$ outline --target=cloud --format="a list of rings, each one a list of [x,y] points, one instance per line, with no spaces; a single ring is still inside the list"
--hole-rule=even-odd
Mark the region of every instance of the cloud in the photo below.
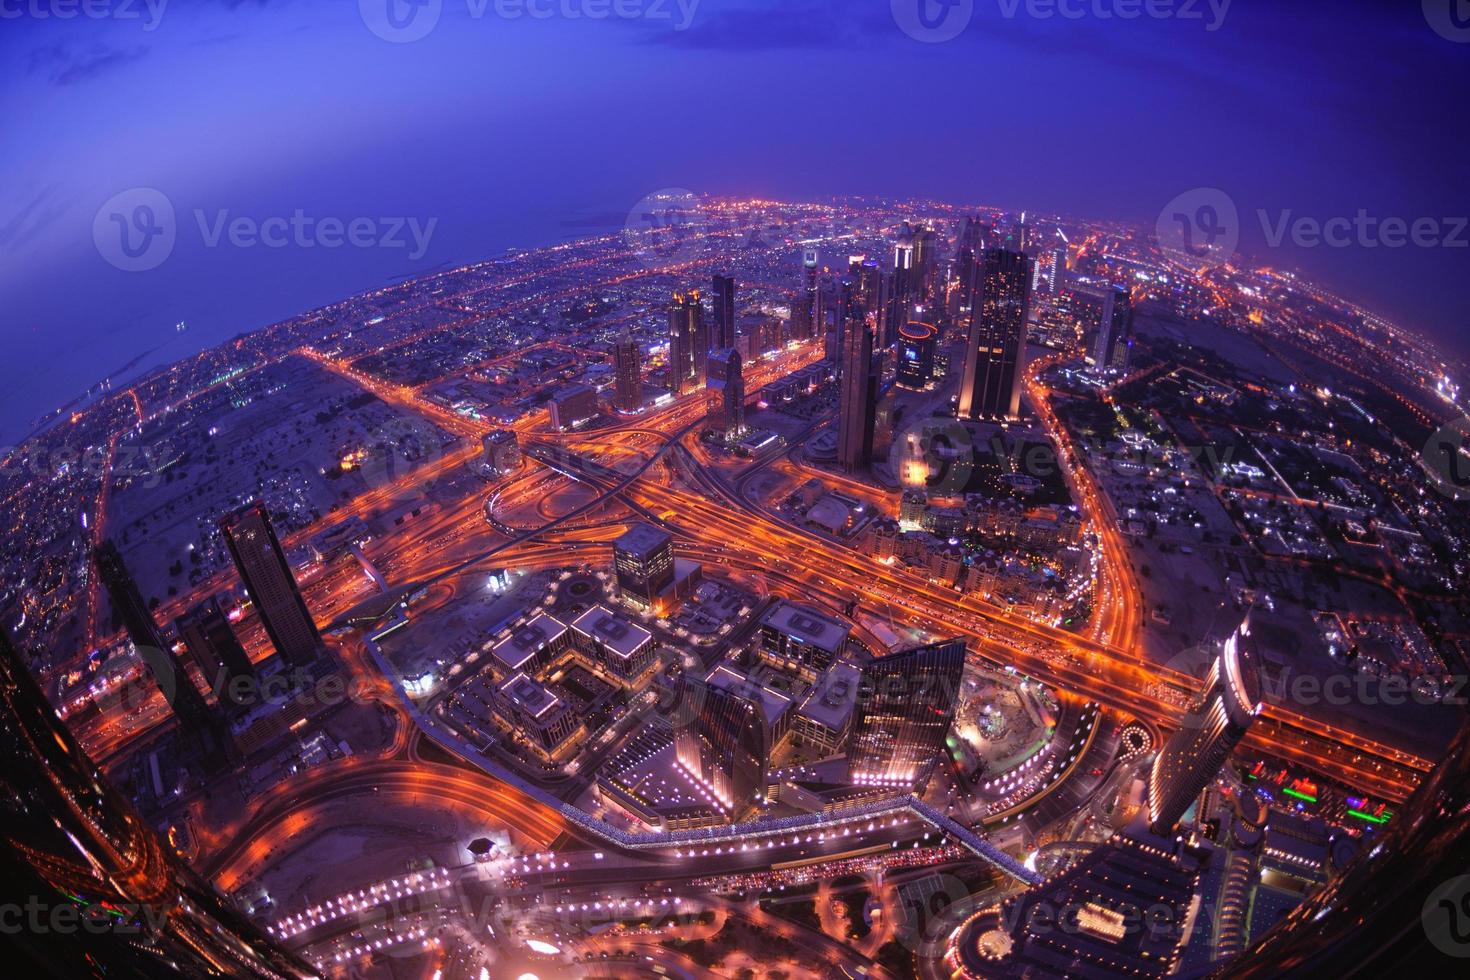
[[[57,185],[53,184],[43,188],[15,213],[0,223],[0,247],[17,248],[25,245],[44,229],[58,219],[67,209],[67,205],[56,200]]]
[[[91,80],[138,60],[149,52],[146,46],[119,48],[97,42],[81,50],[66,44],[59,43],[31,50],[28,62],[28,73],[45,74],[52,83],[59,86],[67,86]]]

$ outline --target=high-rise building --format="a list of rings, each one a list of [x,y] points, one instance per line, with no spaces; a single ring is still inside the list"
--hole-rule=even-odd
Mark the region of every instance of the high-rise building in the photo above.
[[[899,387],[917,391],[926,389],[934,378],[938,331],[933,325],[919,322],[911,322],[900,329],[895,382]]]
[[[106,540],[97,549],[93,558],[101,581],[107,591],[112,608],[119,618],[135,649],[178,720],[182,731],[202,749],[207,761],[216,765],[224,764],[229,739],[222,718],[211,709],[171,647],[165,644],[154,619],[114,543]]]
[[[716,274],[713,278],[713,304],[714,324],[709,339],[710,347],[714,349],[732,348],[736,346],[736,331],[737,287],[734,277]]]
[[[236,567],[273,646],[286,664],[293,667],[305,666],[316,660],[322,648],[320,634],[301,593],[264,506],[258,502],[222,520],[220,526]]]
[[[257,674],[243,646],[236,636],[216,596],[211,596],[175,620],[176,629],[186,649],[221,703],[245,707],[253,703],[258,693],[256,686]]]
[[[1094,366],[1097,371],[1125,371],[1129,363],[1133,338],[1133,308],[1129,292],[1122,286],[1110,286],[1104,290],[1101,315],[1094,350]]]
[[[675,396],[681,396],[697,389],[705,382],[708,348],[708,338],[699,291],[695,290],[688,293],[675,293],[669,309],[669,355],[670,389]]]
[[[1263,708],[1257,665],[1247,646],[1250,640],[1249,616],[1225,642],[1206,674],[1204,691],[1155,758],[1149,780],[1149,816],[1151,832],[1168,837],[1208,784],[1214,780]]]
[[[615,391],[614,407],[620,412],[629,413],[637,412],[642,407],[641,348],[628,331],[624,330],[620,335],[614,347]]]
[[[560,431],[568,431],[578,427],[597,417],[599,405],[597,390],[588,385],[582,384],[571,384],[558,389],[548,402],[550,421],[553,428]]]
[[[825,313],[823,302],[819,251],[815,249],[804,249],[803,254],[804,281],[803,286],[805,303],[799,304],[807,315],[803,323],[803,332],[795,338],[801,340],[820,338],[825,331]]]
[[[737,437],[744,432],[745,392],[742,373],[742,358],[735,348],[712,350],[709,360],[709,376],[707,387],[709,393],[710,415],[716,428],[728,439]]]
[[[673,583],[675,572],[672,536],[648,524],[635,523],[614,542],[614,564],[619,590],[646,605],[655,605],[660,594]]]
[[[840,360],[840,381],[838,463],[848,472],[859,472],[871,462],[874,439],[879,373],[874,364],[874,348],[873,325],[857,299],[855,284],[845,280],[840,291],[838,309],[841,319],[842,343]]]
[[[1029,260],[1023,253],[1001,249],[987,249],[974,274],[980,285],[966,345],[964,373],[961,378],[958,409],[960,417],[974,419],[1019,418],[1029,299]]]
[[[272,943],[176,857],[127,801],[114,791],[49,705],[7,634],[0,630],[0,808],[5,830],[0,836],[0,866],[9,894],[40,900],[45,922],[56,923],[58,906],[67,908],[72,929],[12,928],[14,920],[5,923],[8,972],[17,977],[195,978],[208,976],[294,980],[318,975],[308,966]]]
[[[1068,251],[1066,242],[1059,239],[1052,253],[1051,277],[1049,287],[1051,295],[1056,296],[1066,287]]]
[[[960,639],[910,649],[872,660],[862,668],[849,762],[854,783],[919,791],[926,784],[943,747],[955,713],[965,661],[965,643]]]
[[[752,700],[710,683],[685,676],[687,702],[698,705],[698,712],[676,732],[676,757],[680,766],[699,784],[728,819],[738,821],[764,798],[770,750],[762,707]]]
[[[482,440],[483,458],[494,474],[501,477],[511,474],[521,465],[522,457],[516,433],[512,430],[495,430],[485,435]]]

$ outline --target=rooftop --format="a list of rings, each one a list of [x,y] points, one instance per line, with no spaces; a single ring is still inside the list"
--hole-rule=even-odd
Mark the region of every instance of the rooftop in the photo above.
[[[810,608],[782,601],[770,609],[762,619],[762,625],[770,627],[800,642],[807,643],[835,654],[839,652],[851,631],[850,626]]]
[[[617,550],[639,555],[645,556],[672,541],[671,535],[651,525],[642,523],[635,523],[613,543]]]
[[[568,627],[549,615],[541,614],[530,622],[518,628],[507,638],[493,648],[493,656],[509,671],[519,670],[541,650],[566,632]]]
[[[599,641],[615,654],[624,659],[628,659],[637,653],[652,640],[652,633],[617,616],[602,605],[595,605],[572,622],[573,629],[584,636]]]

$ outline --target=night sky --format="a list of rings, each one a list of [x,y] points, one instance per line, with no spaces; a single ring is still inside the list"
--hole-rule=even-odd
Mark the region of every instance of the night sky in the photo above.
[[[1151,228],[1168,200],[1194,187],[1221,187],[1240,209],[1243,252],[1263,263],[1296,269],[1406,325],[1470,351],[1470,231],[1460,232],[1461,247],[1270,247],[1256,213],[1413,219],[1470,216],[1470,46],[1437,34],[1418,1],[1320,3],[1249,0],[1187,2],[1193,18],[1100,18],[1131,0],[1064,0],[1087,16],[1038,18],[1045,0],[974,0],[973,20],[955,40],[923,44],[901,30],[888,0],[698,0],[616,0],[648,11],[642,19],[500,18],[476,0],[444,0],[435,29],[413,43],[390,43],[369,30],[359,8],[382,10],[382,0],[171,0],[156,21],[143,0],[89,0],[118,17],[55,17],[81,0],[0,0],[0,331],[12,348],[0,405],[0,440],[16,440],[34,418],[146,351],[155,365],[372,286],[493,254],[619,227],[640,198],[663,187],[801,201],[853,194],[927,198],[1138,221]],[[413,217],[437,222],[425,254],[406,248],[208,248],[193,212],[209,216]],[[137,186],[159,189],[177,211],[177,244],[165,263],[147,272],[126,272],[107,264],[94,243],[94,220],[105,201]],[[613,0],[555,0],[586,12],[613,7]]]

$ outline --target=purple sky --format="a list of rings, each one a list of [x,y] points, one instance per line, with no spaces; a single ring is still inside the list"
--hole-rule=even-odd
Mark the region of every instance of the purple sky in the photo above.
[[[1470,247],[1271,247],[1256,215],[1422,219],[1470,216],[1470,43],[1455,43],[1432,29],[1419,3],[1244,1],[1186,1],[1199,19],[1097,17],[1126,9],[1131,0],[1062,0],[1084,18],[1032,16],[1055,8],[1045,0],[976,0],[969,27],[947,43],[919,43],[898,28],[888,0],[655,0],[553,0],[585,16],[505,19],[475,0],[443,0],[438,26],[415,43],[388,43],[367,28],[356,0],[170,0],[155,23],[145,0],[88,0],[117,17],[59,19],[67,0],[0,0],[0,174],[0,326],[13,354],[0,402],[0,440],[15,440],[31,419],[147,350],[163,361],[394,278],[618,225],[644,194],[663,188],[812,200],[840,193],[915,196],[1135,220],[1151,226],[1171,197],[1197,186],[1221,187],[1239,206],[1243,250],[1257,260],[1297,269],[1409,326],[1470,349]],[[209,247],[195,217],[289,217],[299,209],[312,218],[437,220],[427,250],[384,248]],[[125,272],[107,264],[94,243],[94,218],[113,196],[138,186],[161,190],[176,211],[177,243],[166,261],[147,272]],[[633,21],[585,15],[616,5],[650,12]]]

